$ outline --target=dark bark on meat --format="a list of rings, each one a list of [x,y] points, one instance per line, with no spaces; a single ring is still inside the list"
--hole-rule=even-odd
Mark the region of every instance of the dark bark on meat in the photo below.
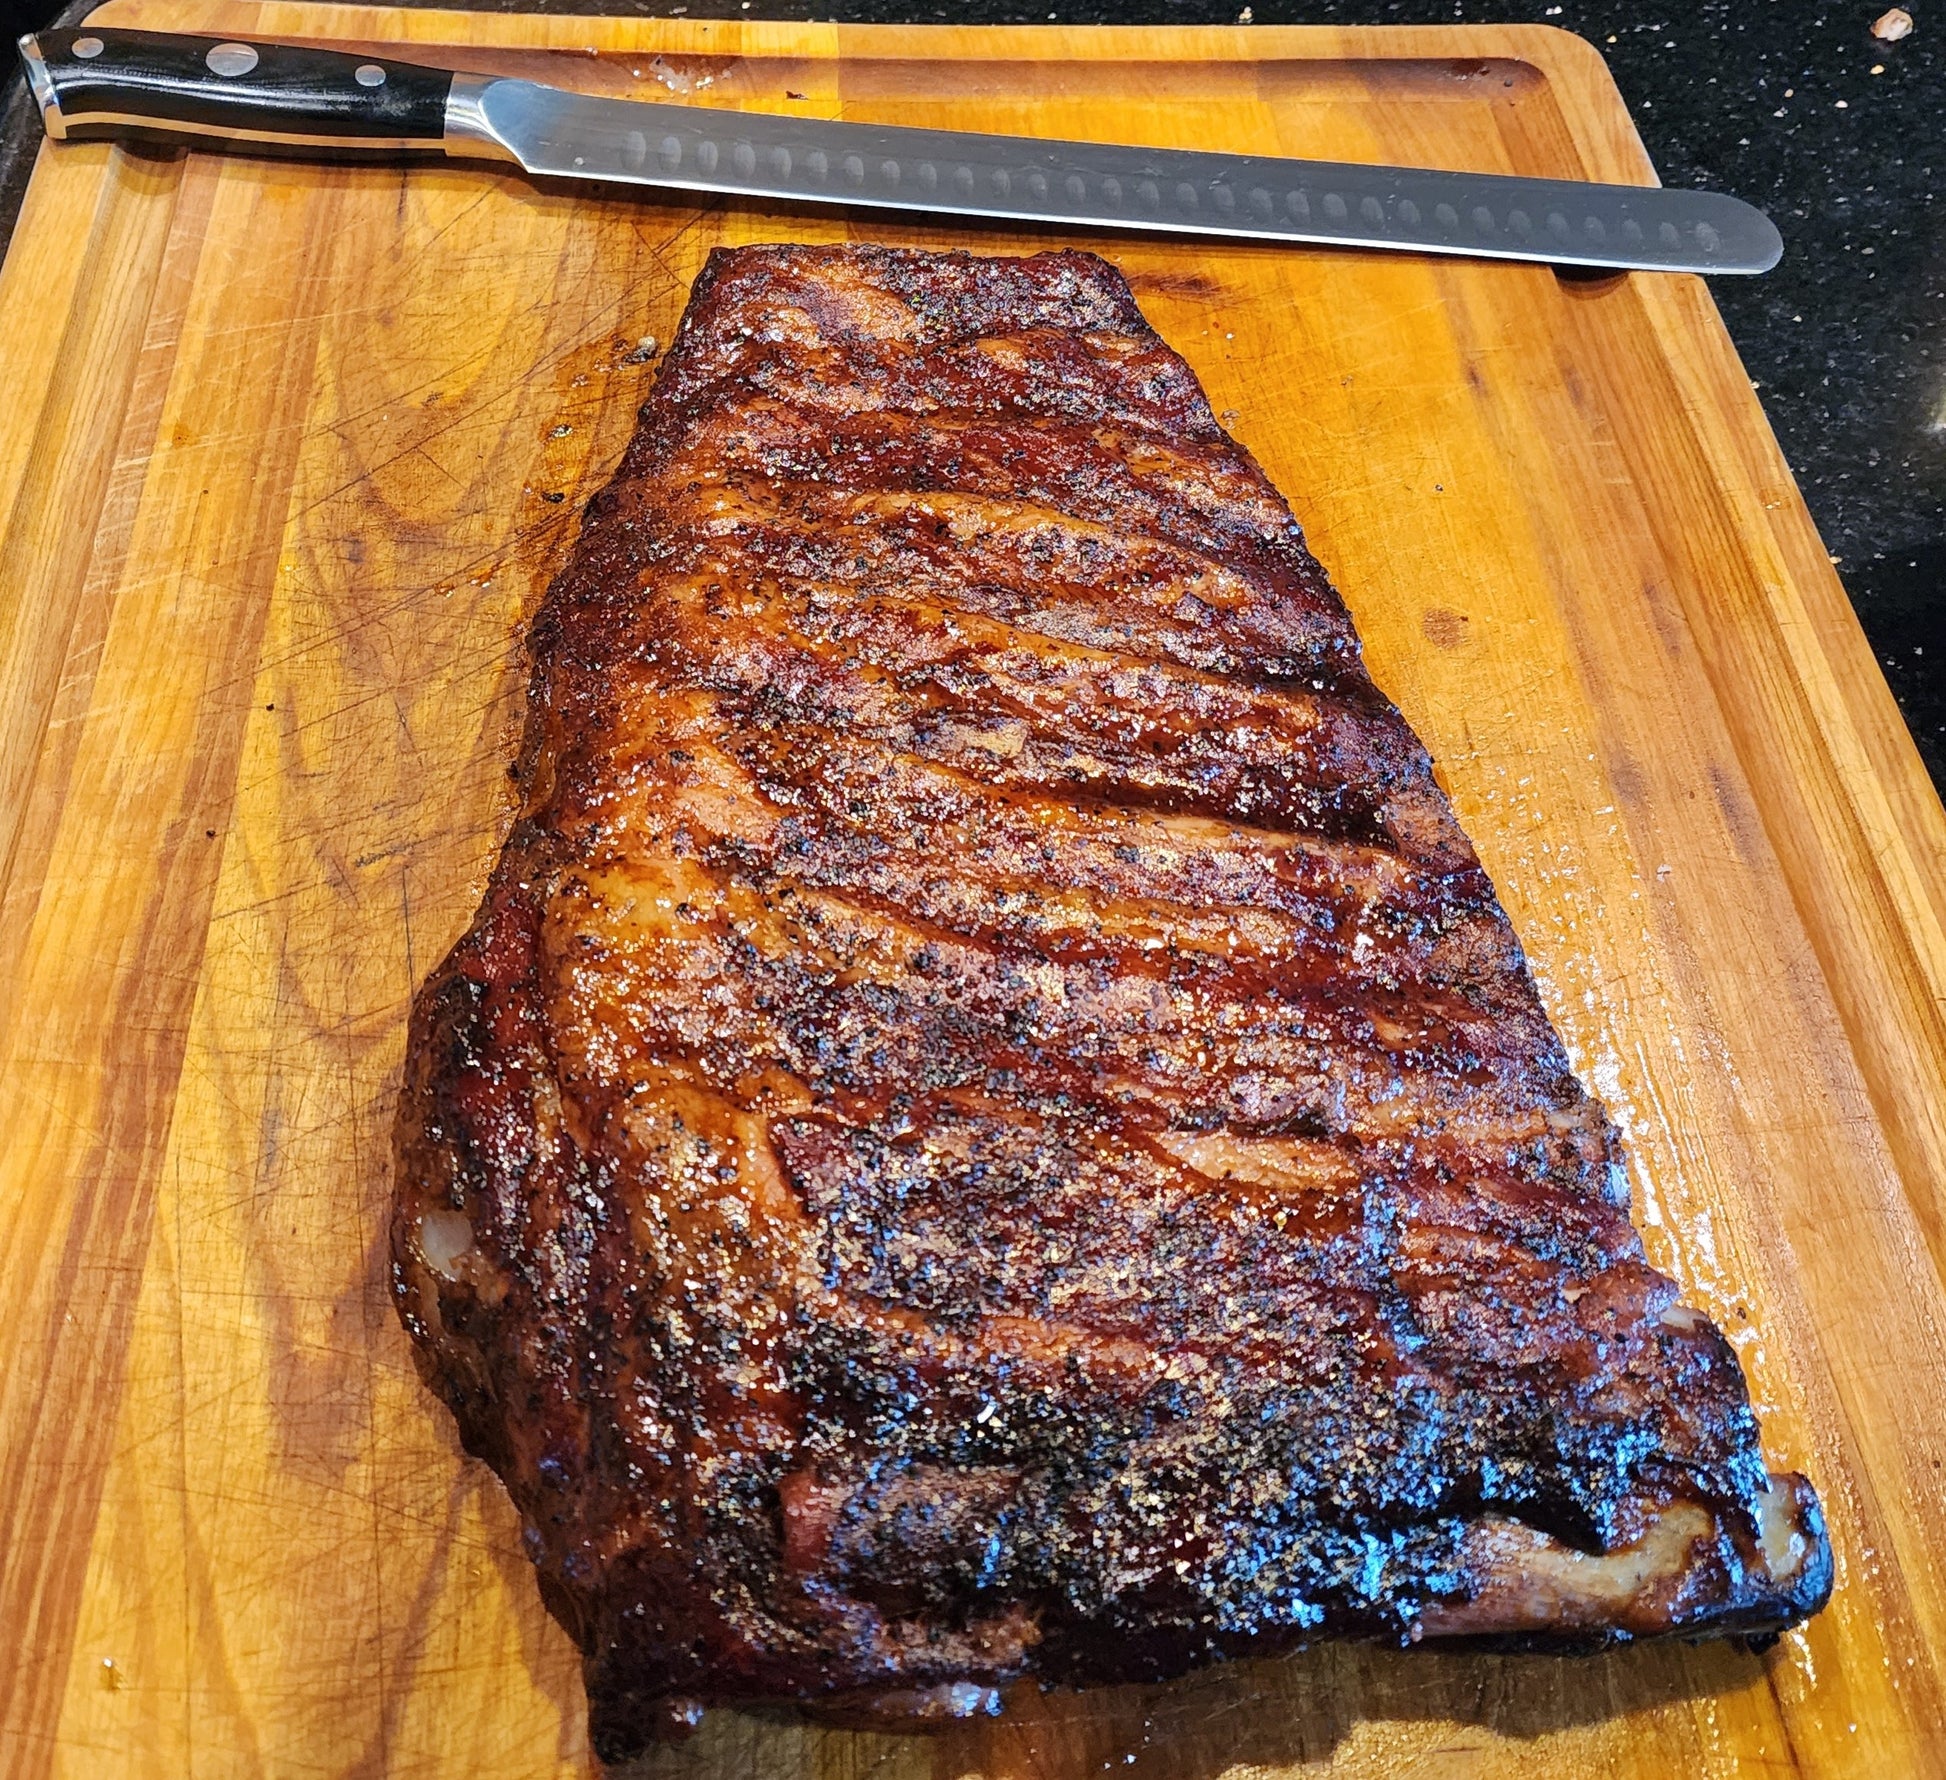
[[[395,1287],[428,1377],[518,1503],[548,1601],[584,1648],[598,1743],[612,1754],[687,1726],[707,1703],[799,1698],[834,1714],[927,1717],[985,1709],[1008,1679],[1139,1679],[1322,1635],[1496,1639],[1571,1649],[1649,1635],[1774,1632],[1822,1604],[1832,1569],[1815,1496],[1800,1478],[1767,1475],[1739,1367],[1723,1337],[1644,1261],[1613,1125],[1572,1075],[1499,904],[1407,724],[1367,678],[1352,624],[1282,501],[1104,262],[1080,253],[1014,260],[785,246],[713,256],[622,465],[535,622],[523,809],[475,924],[419,996],[399,1125]]]

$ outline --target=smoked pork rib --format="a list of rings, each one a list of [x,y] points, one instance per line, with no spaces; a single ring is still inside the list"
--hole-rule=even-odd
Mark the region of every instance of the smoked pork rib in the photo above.
[[[917,1718],[991,1709],[1005,1680],[1145,1679],[1327,1633],[1586,1647],[1663,1633],[1765,1635],[1817,1609],[1830,1590],[1830,1553],[1811,1487],[1767,1472],[1738,1363],[1720,1333],[1644,1262],[1613,1125],[1572,1075],[1493,890],[1287,507],[1102,260],[1075,252],[1012,260],[851,248],[761,247],[712,255],[625,458],[536,619],[521,811],[475,923],[418,997],[399,1127],[394,1281],[427,1377],[514,1496],[549,1603],[583,1646],[598,1745],[620,1753],[720,1702],[801,1699],[835,1711]]]

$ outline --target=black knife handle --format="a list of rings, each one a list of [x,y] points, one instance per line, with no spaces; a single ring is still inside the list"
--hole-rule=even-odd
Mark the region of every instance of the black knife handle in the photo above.
[[[454,75],[446,70],[323,49],[154,32],[85,27],[22,37],[19,49],[48,134],[58,139],[134,138],[208,141],[210,145],[378,151],[438,148],[444,133],[446,104]]]

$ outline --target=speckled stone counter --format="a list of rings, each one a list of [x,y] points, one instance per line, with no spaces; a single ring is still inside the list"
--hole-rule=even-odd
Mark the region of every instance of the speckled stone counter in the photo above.
[[[1683,7],[1618,0],[1251,0],[1254,23],[1419,23],[1541,21],[1576,31],[1603,49],[1664,182],[1726,190],[1768,209],[1787,240],[1784,264],[1762,280],[1718,280],[1715,296],[1935,781],[1946,790],[1946,0],[1906,0],[1916,28],[1901,41],[1881,41],[1870,29],[1885,3],[1819,5],[1810,0],[1689,0]],[[692,0],[660,5],[614,0],[515,0],[494,10],[618,11],[926,22],[1235,22],[1240,0],[866,0]],[[0,127],[0,237],[11,225],[39,130],[16,79]],[[48,21],[19,0],[0,8],[16,31]]]

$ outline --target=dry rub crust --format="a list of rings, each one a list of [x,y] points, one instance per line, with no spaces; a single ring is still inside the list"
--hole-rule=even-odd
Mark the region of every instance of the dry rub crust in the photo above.
[[[1831,1555],[1810,1486],[1766,1471],[1738,1363],[1720,1334],[1644,1262],[1612,1124],[1572,1075],[1494,894],[1407,725],[1366,676],[1353,627],[1285,505],[1102,260],[1078,252],[1002,261],[859,248],[763,247],[712,256],[625,459],[535,622],[523,809],[475,923],[418,998],[397,1138],[396,1297],[431,1382],[516,1500],[548,1600],[584,1648],[597,1742],[610,1755],[687,1728],[710,1703],[782,1699],[912,1721],[991,1709],[1008,1679],[1144,1679],[1325,1634],[1587,1648],[1626,1638],[1772,1632],[1819,1608]]]

